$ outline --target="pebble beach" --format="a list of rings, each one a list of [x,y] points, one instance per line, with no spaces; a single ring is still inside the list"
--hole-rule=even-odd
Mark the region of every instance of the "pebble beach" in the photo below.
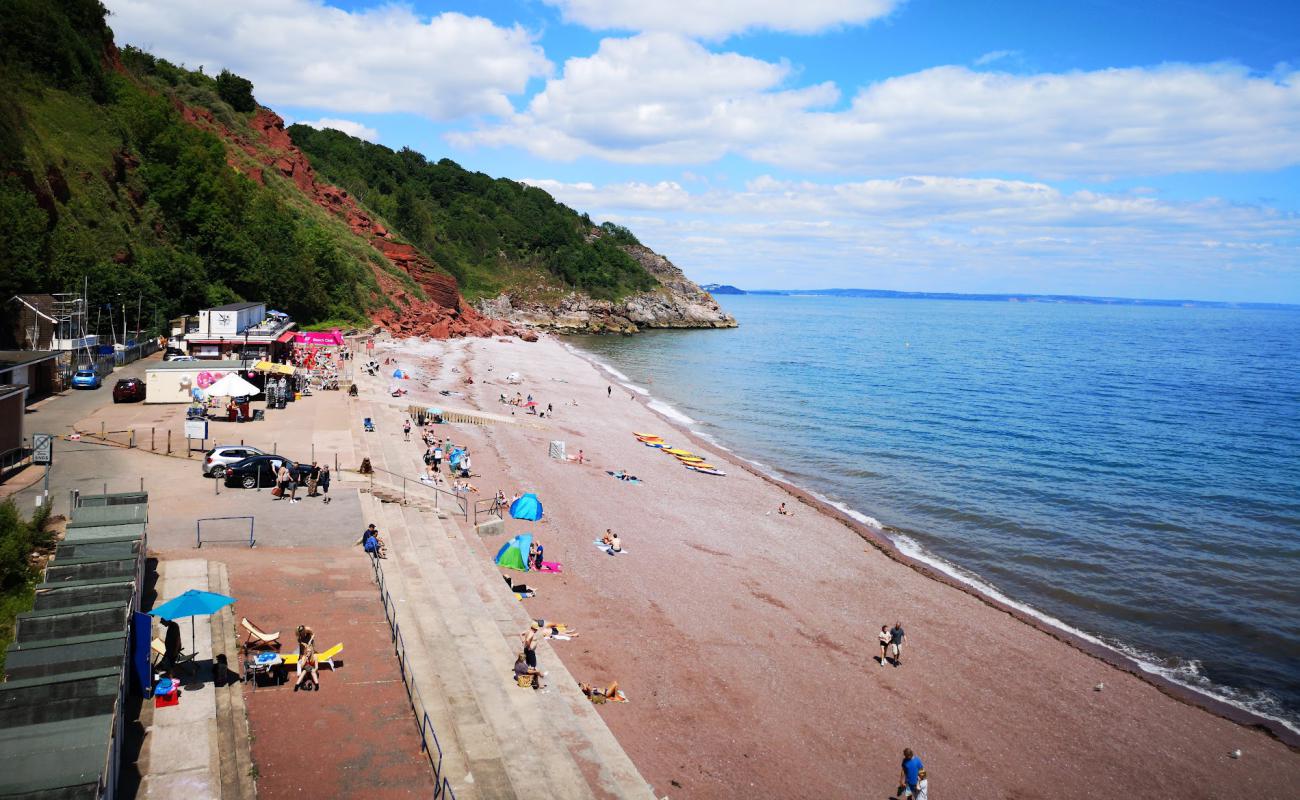
[[[693,438],[556,337],[544,336],[534,344],[511,339],[387,342],[374,352],[411,371],[409,402],[511,415],[515,424],[437,426],[437,432],[471,448],[478,499],[525,490],[539,494],[547,512],[539,524],[507,519],[505,534],[484,538],[489,553],[515,534],[531,531],[563,573],[514,575],[538,590],[527,602],[530,616],[562,621],[582,631],[579,639],[554,643],[552,651],[577,678],[597,685],[617,680],[631,702],[601,706],[601,715],[647,779],[669,797],[852,797],[893,795],[904,746],[921,756],[938,797],[1110,797],[1122,792],[1157,797],[1293,797],[1300,784],[1300,762],[1291,743],[1204,707],[1158,684],[913,563],[808,494],[759,474],[721,449]],[[700,475],[634,438],[633,432],[653,433],[723,469],[727,476]],[[879,664],[876,633],[898,621],[908,631],[901,666]],[[497,400],[518,391],[554,409],[543,419]],[[608,527],[621,536],[626,553],[611,557],[592,544]],[[550,458],[550,444],[557,440],[585,463]],[[613,470],[637,475],[639,483],[616,480]]]

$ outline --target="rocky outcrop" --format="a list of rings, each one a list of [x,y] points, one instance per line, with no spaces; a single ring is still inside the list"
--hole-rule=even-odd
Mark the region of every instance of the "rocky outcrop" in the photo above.
[[[506,294],[478,302],[477,307],[482,313],[493,318],[562,332],[583,333],[632,333],[649,328],[732,328],[737,326],[736,320],[722,309],[718,303],[665,257],[641,245],[624,246],[627,253],[660,282],[660,287],[651,291],[634,294],[617,301],[598,300],[581,293],[571,292],[552,302],[533,301],[516,295]]]

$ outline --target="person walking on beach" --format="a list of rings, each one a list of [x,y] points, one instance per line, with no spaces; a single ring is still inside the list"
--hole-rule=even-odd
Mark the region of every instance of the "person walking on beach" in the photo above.
[[[328,465],[322,465],[318,485],[319,490],[323,497],[322,503],[328,504],[332,501],[328,495],[331,476],[330,475],[330,470]]]
[[[898,788],[895,797],[916,798],[919,790],[920,774],[924,767],[921,761],[910,748],[904,748]]]
[[[891,643],[892,639],[888,625],[882,625],[880,632],[878,636],[880,647],[879,663],[882,668],[887,660],[889,647]]]
[[[612,385],[608,385],[607,388],[607,398],[611,398],[612,400]]]
[[[317,492],[321,471],[320,467],[317,462],[313,461],[307,477],[307,497],[315,497],[319,496],[318,491]]]
[[[894,666],[901,666],[901,650],[903,645],[905,634],[901,622],[896,622],[890,633],[890,640],[892,652],[894,659]]]
[[[411,430],[411,422],[409,418],[404,421],[403,430],[404,436],[404,440],[409,442],[409,438]]]
[[[435,443],[432,453],[432,467],[434,472],[439,473],[444,454],[441,446]]]

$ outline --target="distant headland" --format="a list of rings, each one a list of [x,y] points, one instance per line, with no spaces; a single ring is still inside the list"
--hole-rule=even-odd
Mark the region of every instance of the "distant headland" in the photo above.
[[[1279,303],[1215,301],[1179,299],[1152,299],[1069,295],[1011,294],[979,294],[932,292],[911,292],[887,290],[846,288],[813,289],[745,290],[726,284],[706,284],[700,287],[714,295],[832,296],[843,297],[1001,302],[1049,303],[1126,306],[1213,308],[1274,309],[1299,310],[1300,305]]]

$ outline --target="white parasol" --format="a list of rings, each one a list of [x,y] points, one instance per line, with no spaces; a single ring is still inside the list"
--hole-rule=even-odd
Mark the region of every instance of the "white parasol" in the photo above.
[[[205,390],[208,396],[230,396],[234,397],[245,396],[254,396],[260,394],[261,390],[235,373],[229,373],[211,385]]]

